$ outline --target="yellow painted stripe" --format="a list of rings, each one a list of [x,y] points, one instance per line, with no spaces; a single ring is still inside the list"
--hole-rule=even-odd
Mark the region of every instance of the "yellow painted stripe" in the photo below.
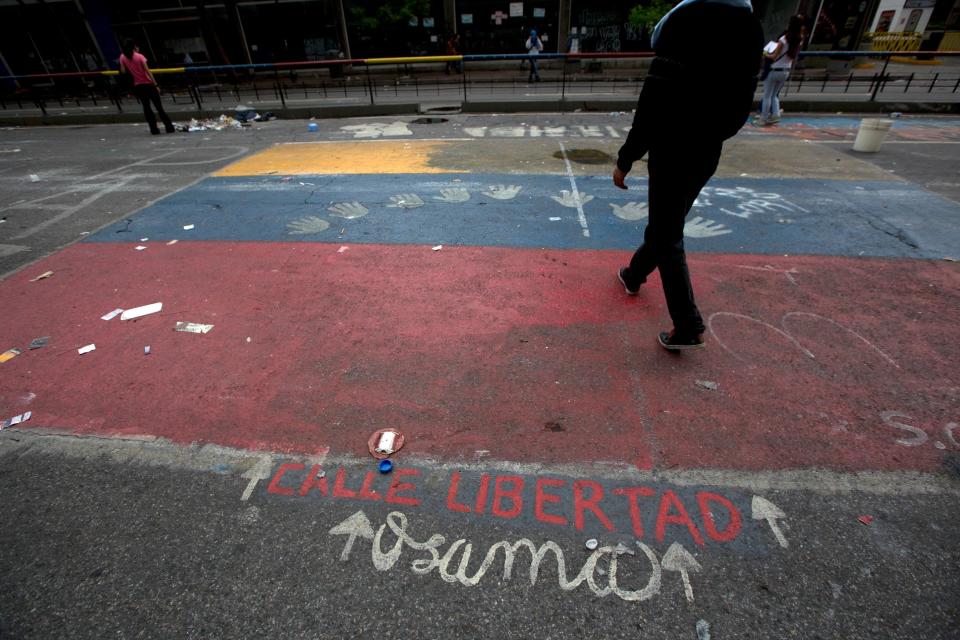
[[[360,144],[353,142],[331,143],[313,143],[275,146],[240,160],[218,171],[213,175],[224,177],[233,176],[327,174],[387,174],[410,173],[461,173],[463,169],[448,169],[431,165],[431,158],[450,143],[440,141],[373,141]]]
[[[186,68],[184,67],[179,67],[175,68],[170,68],[150,69],[151,73],[156,74],[183,73]],[[109,70],[105,71],[102,71],[101,74],[107,76],[115,76],[119,75],[119,72],[115,70]]]
[[[420,62],[449,62],[462,61],[463,55],[451,55],[449,56],[436,56],[414,57],[398,57],[372,58],[364,59],[364,63],[369,64],[404,64]]]

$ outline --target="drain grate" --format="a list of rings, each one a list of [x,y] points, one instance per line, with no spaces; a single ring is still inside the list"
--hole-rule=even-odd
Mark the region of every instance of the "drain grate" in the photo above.
[[[608,164],[614,160],[611,155],[603,151],[596,149],[571,149],[566,152],[567,159],[582,164],[589,164],[593,165]],[[557,151],[552,156],[558,159],[563,159],[563,152]]]

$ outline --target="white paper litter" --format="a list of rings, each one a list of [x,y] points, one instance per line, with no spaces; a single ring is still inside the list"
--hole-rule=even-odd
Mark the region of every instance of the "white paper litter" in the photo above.
[[[559,217],[550,217],[549,220],[552,221],[559,221],[562,219]]]
[[[205,334],[214,328],[214,325],[210,324],[201,324],[189,322],[176,322],[175,331]]]
[[[142,245],[138,245],[139,246],[135,247],[135,250],[141,251],[146,249],[147,247]]]
[[[124,311],[122,308],[118,308],[102,316],[101,315],[101,319],[105,321],[109,321]]]
[[[432,246],[432,251],[438,251],[442,250],[443,246],[444,245],[438,245],[433,247]]]
[[[82,355],[90,352],[95,350],[96,349],[95,344],[90,344],[85,346],[78,349],[78,353]]]
[[[345,252],[350,248],[346,246],[342,246],[338,249],[338,253],[343,253]]]
[[[134,319],[160,311],[162,308],[162,302],[158,302],[147,305],[123,311],[120,319],[125,320]]]
[[[140,242],[146,242],[150,239],[147,237],[145,237],[140,239]]]
[[[38,175],[34,174],[30,174],[30,181],[33,182],[38,182],[40,181],[40,177]]]
[[[195,228],[195,226],[194,224],[190,224],[188,225],[184,225],[183,228],[185,230],[191,230]]]
[[[7,427],[19,424],[28,421],[32,415],[32,412],[25,412],[25,413],[18,415],[0,422],[0,431]]]
[[[169,246],[177,243],[179,241],[176,239],[175,239],[168,241],[166,244]]]

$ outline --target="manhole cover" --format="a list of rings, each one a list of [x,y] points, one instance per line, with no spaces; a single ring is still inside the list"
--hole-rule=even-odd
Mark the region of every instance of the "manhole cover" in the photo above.
[[[571,149],[566,152],[567,159],[583,164],[607,164],[613,162],[613,157],[607,153],[597,149]],[[552,156],[562,160],[564,157],[563,152],[557,151]]]
[[[423,118],[418,118],[411,121],[411,124],[436,124],[448,122],[448,118],[421,117]]]

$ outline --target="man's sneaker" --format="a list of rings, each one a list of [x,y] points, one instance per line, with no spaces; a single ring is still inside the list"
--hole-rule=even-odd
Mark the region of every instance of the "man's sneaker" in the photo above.
[[[674,329],[670,332],[661,332],[658,338],[660,345],[666,349],[672,351],[679,351],[696,349],[700,349],[705,347],[703,335],[699,334],[689,337],[678,336]]]
[[[621,267],[618,272],[618,278],[622,284],[627,295],[634,296],[638,295],[639,291],[639,286],[633,289],[630,288],[627,283],[625,277],[626,267]]]

